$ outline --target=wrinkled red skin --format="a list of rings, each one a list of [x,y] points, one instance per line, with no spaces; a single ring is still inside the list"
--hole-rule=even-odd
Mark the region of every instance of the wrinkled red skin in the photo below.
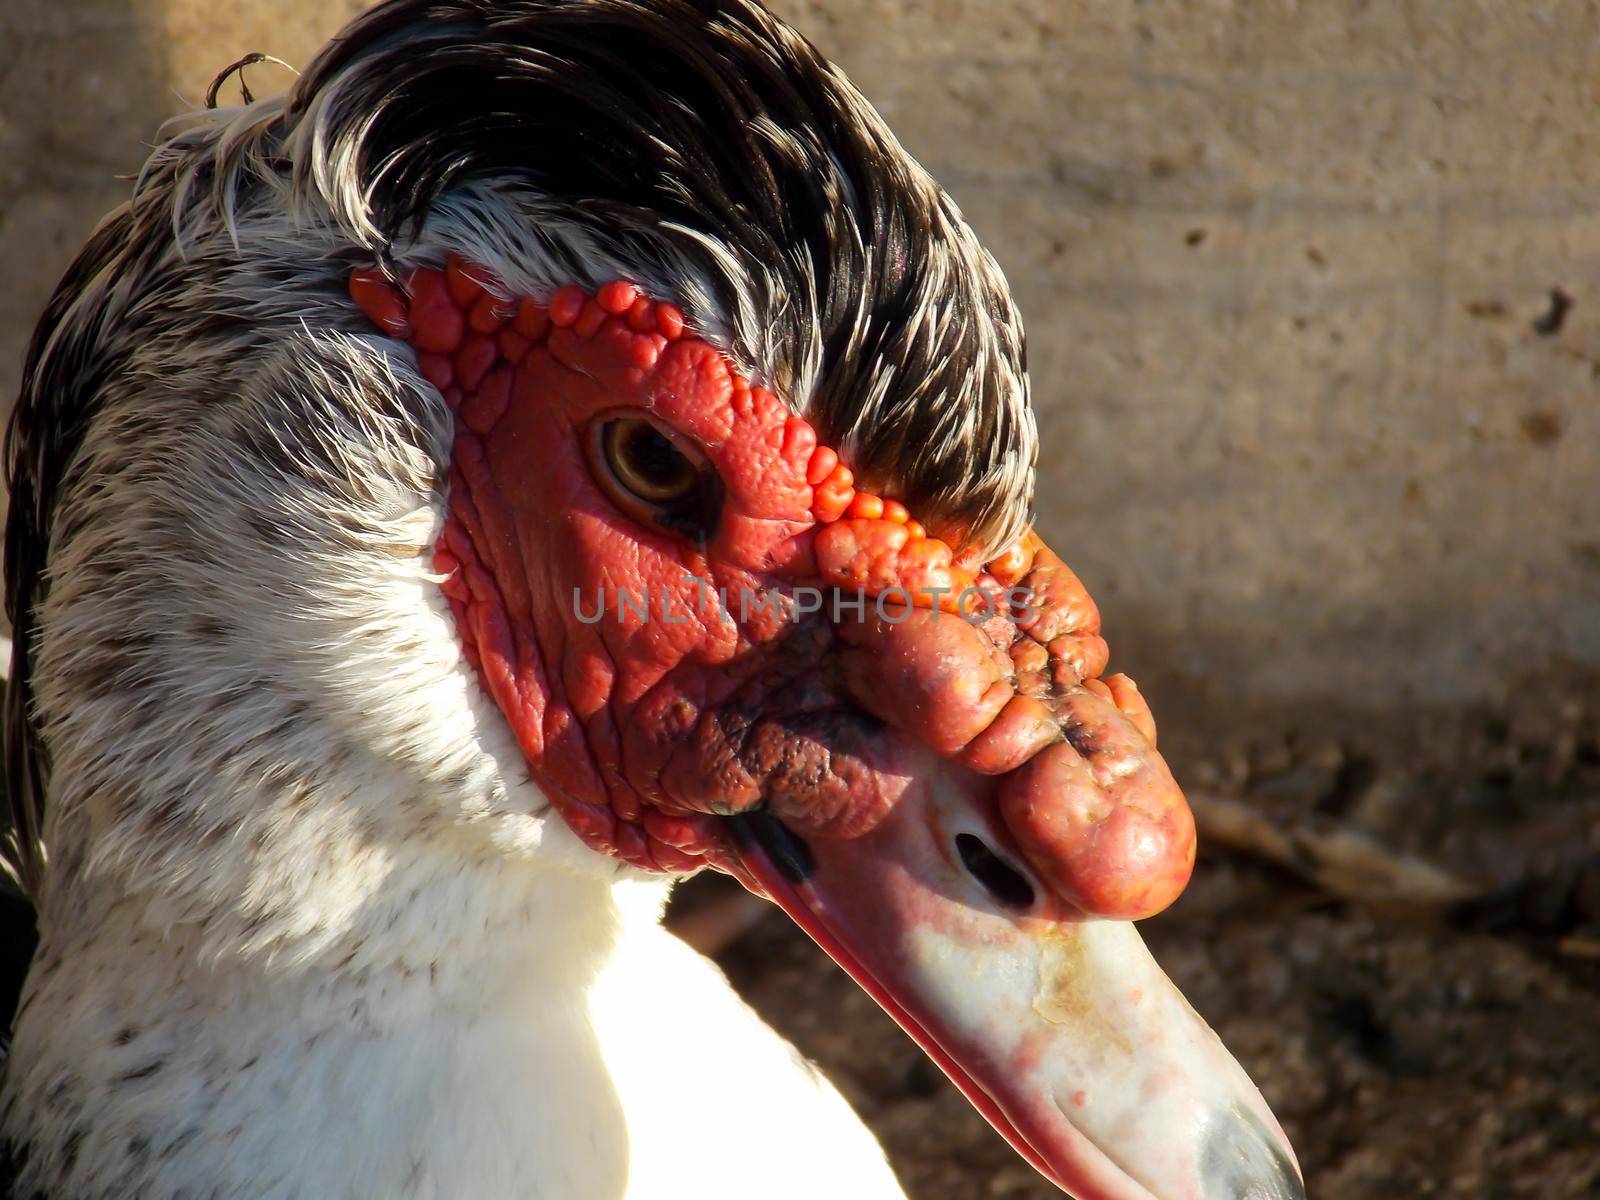
[[[963,560],[896,502],[856,490],[851,472],[777,396],[743,378],[720,352],[685,327],[681,312],[618,280],[592,295],[564,287],[543,302],[508,299],[490,273],[455,258],[395,281],[365,269],[351,276],[350,297],[378,329],[413,346],[422,375],[440,390],[457,416],[446,525],[435,557],[469,659],[507,719],[536,778],[575,831],[594,847],[645,869],[684,872],[709,863],[756,885],[742,869],[720,818],[764,806],[801,838],[852,838],[876,826],[907,786],[917,741],[976,775],[995,777],[993,801],[1019,851],[1052,890],[1087,914],[1131,919],[1161,910],[1181,892],[1194,861],[1194,828],[1186,803],[1156,751],[1150,712],[1126,677],[1099,678],[1108,660],[1096,608],[1074,574],[1032,535],[985,566]],[[590,422],[645,410],[706,457],[725,489],[721,517],[703,544],[625,514],[599,483],[586,451]],[[836,613],[794,615],[776,606],[745,608],[739,596],[785,594],[797,587],[828,586],[884,600]],[[1029,605],[1010,611],[1003,587],[1025,588]]]

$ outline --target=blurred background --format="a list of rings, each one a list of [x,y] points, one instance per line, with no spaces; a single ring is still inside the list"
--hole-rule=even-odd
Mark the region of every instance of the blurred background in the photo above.
[[[1313,1196],[1600,1197],[1600,301],[1600,3],[1150,0],[777,0],[772,5],[840,63],[959,203],[1006,270],[1025,314],[1044,447],[1038,521],[1102,605],[1115,668],[1136,676],[1157,714],[1167,755],[1195,802],[1206,844],[1191,892],[1146,930],[1159,959],[1260,1082],[1299,1150]],[[251,50],[300,64],[362,4],[344,0],[0,0],[0,395],[14,397],[26,337],[55,280],[99,216],[123,198],[161,119],[199,103],[218,70]],[[857,990],[781,921],[750,920],[707,936],[744,993],[835,1078],[874,1124],[918,1200],[1052,1195]],[[682,899],[680,921],[716,924],[718,885],[704,881]],[[283,89],[288,73],[266,64],[247,75],[257,95]]]

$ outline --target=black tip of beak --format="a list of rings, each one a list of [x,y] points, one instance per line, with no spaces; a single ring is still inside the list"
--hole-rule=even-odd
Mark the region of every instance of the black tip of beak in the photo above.
[[[1206,1136],[1201,1167],[1209,1200],[1306,1200],[1306,1191],[1298,1171],[1254,1113],[1235,1107],[1216,1118]]]
[[[736,846],[742,849],[757,846],[790,884],[799,885],[811,877],[816,866],[808,844],[767,811],[753,811],[725,818]]]

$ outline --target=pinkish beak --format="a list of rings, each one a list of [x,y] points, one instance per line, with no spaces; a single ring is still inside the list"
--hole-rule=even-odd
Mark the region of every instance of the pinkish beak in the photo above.
[[[891,815],[863,837],[800,839],[765,812],[729,819],[742,865],[772,898],[903,1026],[1005,1138],[1046,1177],[1079,1200],[1289,1200],[1306,1195],[1291,1148],[1256,1087],[1156,964],[1131,922],[1087,919],[1039,884],[981,800],[994,781],[969,773],[928,751]]]

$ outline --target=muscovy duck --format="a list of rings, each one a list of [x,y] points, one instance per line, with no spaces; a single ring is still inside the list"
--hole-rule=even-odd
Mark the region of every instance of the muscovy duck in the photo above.
[[[34,337],[8,447],[7,606],[17,634],[6,724],[19,873],[37,906],[39,934],[0,1094],[0,1134],[18,1198],[553,1197],[899,1196],[880,1150],[835,1091],[738,1000],[716,969],[659,928],[670,879],[711,865],[778,903],[896,1018],[1030,1163],[1081,1200],[1302,1197],[1291,1150],[1255,1088],[1152,961],[1130,922],[1172,901],[1194,862],[1193,825],[1132,682],[1109,676],[1095,607],[1074,575],[1028,528],[1036,451],[1020,323],[1002,276],[951,202],[898,145],[873,109],[803,38],[747,0],[391,0],[355,20],[285,96],[201,113],[174,128],[62,281]]]

